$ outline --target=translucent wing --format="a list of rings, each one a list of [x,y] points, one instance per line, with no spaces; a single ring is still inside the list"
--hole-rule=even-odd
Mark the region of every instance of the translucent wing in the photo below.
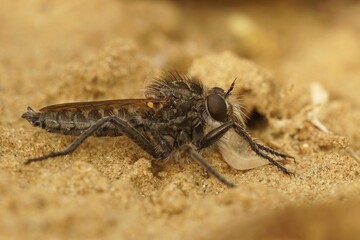
[[[261,158],[254,153],[250,148],[249,144],[245,141],[231,128],[221,139],[218,144],[218,147],[224,160],[233,168],[239,170],[246,170],[258,167],[265,165],[269,163],[266,159]]]
[[[42,112],[56,111],[67,110],[86,109],[103,108],[121,108],[129,106],[136,106],[146,108],[153,105],[149,105],[149,103],[165,103],[167,99],[116,99],[114,100],[96,101],[78,102],[66,103],[51,105],[45,107],[39,110]]]

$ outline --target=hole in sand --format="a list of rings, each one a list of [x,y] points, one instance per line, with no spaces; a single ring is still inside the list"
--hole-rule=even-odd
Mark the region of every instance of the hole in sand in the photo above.
[[[247,123],[247,125],[248,129],[253,130],[265,130],[268,126],[268,121],[266,117],[255,109],[250,113]]]

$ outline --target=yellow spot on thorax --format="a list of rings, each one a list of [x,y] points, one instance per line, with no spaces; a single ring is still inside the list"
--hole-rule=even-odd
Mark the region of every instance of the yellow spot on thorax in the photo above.
[[[150,108],[154,108],[154,103],[152,102],[147,102],[147,106]]]
[[[160,111],[163,107],[163,104],[154,102],[147,102],[146,105],[150,108],[154,110],[156,112]]]

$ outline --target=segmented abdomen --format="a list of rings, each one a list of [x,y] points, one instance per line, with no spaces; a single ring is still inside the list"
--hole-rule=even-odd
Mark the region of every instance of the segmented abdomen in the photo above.
[[[125,109],[116,110],[118,109],[105,109],[75,110],[73,111],[65,110],[50,112],[52,111],[42,112],[36,112],[31,109],[27,109],[29,110],[22,116],[26,118],[32,125],[40,127],[50,132],[60,133],[68,135],[79,135],[100,119],[107,116],[117,116],[123,118],[125,117]],[[96,131],[95,136],[120,136],[121,134],[119,130],[112,123],[107,123]]]

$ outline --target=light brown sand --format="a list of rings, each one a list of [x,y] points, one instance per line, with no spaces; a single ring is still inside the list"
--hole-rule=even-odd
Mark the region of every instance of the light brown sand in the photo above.
[[[42,238],[177,239],[235,239],[358,239],[360,235],[359,206],[360,193],[359,164],[345,149],[352,147],[357,154],[360,148],[360,4],[354,2],[340,4],[335,1],[314,5],[272,3],[253,5],[247,3],[223,5],[152,1],[105,1],[95,0],[50,2],[38,0],[28,1],[4,1],[0,3],[0,238]],[[166,69],[177,69],[198,77],[207,85],[228,87],[234,78],[238,77],[236,90],[249,114],[257,111],[257,116],[249,120],[251,134],[262,142],[296,157],[296,162],[287,162],[285,166],[296,173],[296,177],[288,178],[271,165],[244,172],[231,169],[216,151],[204,154],[207,160],[225,176],[239,186],[234,189],[228,189],[204,171],[201,166],[182,162],[167,164],[157,179],[150,171],[150,157],[125,137],[89,139],[72,155],[25,166],[24,159],[67,147],[74,138],[49,133],[32,127],[20,117],[28,105],[36,109],[53,103],[104,99],[141,97],[144,84]],[[321,131],[313,123],[315,117],[328,129],[328,133]],[[329,96],[319,100],[322,106],[314,106],[314,97],[319,97],[322,93]],[[321,89],[311,95],[311,90]]]

